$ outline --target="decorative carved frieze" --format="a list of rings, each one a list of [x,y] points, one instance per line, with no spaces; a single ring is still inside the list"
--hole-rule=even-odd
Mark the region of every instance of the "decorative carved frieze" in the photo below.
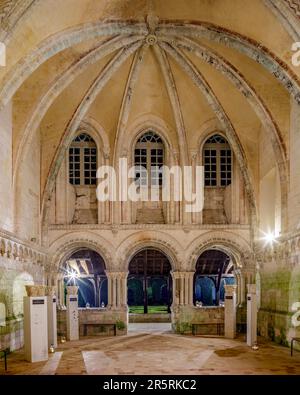
[[[9,233],[2,230],[0,230],[0,256],[19,261],[31,261],[32,263],[39,264],[45,266],[47,261],[47,255],[45,251],[28,243],[16,238],[16,237]]]

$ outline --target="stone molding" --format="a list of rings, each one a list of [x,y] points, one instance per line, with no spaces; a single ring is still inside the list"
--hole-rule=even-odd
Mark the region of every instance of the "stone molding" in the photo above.
[[[46,265],[47,261],[47,254],[44,249],[39,248],[38,246],[34,246],[30,243],[23,241],[19,239],[9,232],[0,229],[0,256],[7,258],[25,262],[29,261],[36,264]]]

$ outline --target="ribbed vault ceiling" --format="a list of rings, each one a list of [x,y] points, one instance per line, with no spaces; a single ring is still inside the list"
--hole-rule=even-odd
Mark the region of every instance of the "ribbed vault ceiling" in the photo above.
[[[38,134],[41,145],[41,186],[45,202],[48,198],[65,151],[83,120],[89,118],[95,120],[106,134],[109,144],[107,148],[111,162],[120,155],[129,132],[144,121],[161,122],[167,131],[167,137],[181,164],[189,164],[193,153],[198,150],[201,137],[211,124],[225,133],[239,163],[253,213],[259,178],[259,154],[256,146],[262,134],[272,147],[272,161],[277,164],[282,184],[282,200],[286,199],[286,191],[283,183],[288,177],[288,140],[290,97],[300,100],[299,70],[290,64],[291,31],[276,14],[273,2],[253,0],[247,10],[243,1],[141,1],[63,1],[59,10],[53,8],[53,18],[44,19],[53,4],[53,0],[16,3],[15,10],[7,5],[10,14],[0,32],[8,44],[8,66],[0,72],[0,109],[13,97],[14,109],[14,181],[17,186],[20,166],[30,153],[31,144]],[[26,44],[20,45],[25,36]]]

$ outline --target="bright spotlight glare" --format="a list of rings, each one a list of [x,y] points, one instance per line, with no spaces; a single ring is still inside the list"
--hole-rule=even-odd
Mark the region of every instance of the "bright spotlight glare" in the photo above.
[[[77,278],[79,277],[77,272],[75,271],[67,271],[66,275],[64,276],[67,278],[68,278],[67,284],[68,282],[68,284],[73,281],[74,285],[75,283]]]
[[[264,233],[263,239],[264,239],[266,243],[271,244],[275,242],[276,241],[276,237],[274,233],[272,232],[267,232],[269,233]]]

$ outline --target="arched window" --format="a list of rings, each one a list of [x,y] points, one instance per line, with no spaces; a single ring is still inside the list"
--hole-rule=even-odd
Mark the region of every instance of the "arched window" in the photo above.
[[[162,185],[162,174],[159,168],[163,165],[164,161],[164,149],[162,139],[156,134],[152,131],[148,131],[139,138],[136,144],[135,151],[135,166],[138,167],[136,171],[136,180],[140,185],[145,186],[149,185],[158,186]]]
[[[97,150],[96,145],[94,141],[89,135],[85,133],[81,133],[74,139],[69,149],[69,182],[73,185],[96,185],[97,156]]]
[[[216,134],[207,139],[204,145],[203,152],[204,163],[205,181],[205,186],[212,187],[225,187],[231,183],[232,177],[232,154],[231,149],[226,139],[220,135]]]

